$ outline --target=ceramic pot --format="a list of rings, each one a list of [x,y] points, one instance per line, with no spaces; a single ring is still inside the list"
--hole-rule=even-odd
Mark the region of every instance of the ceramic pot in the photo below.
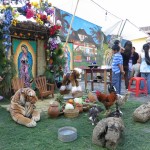
[[[83,112],[83,105],[81,104],[76,104],[76,109],[78,109],[80,113]]]
[[[48,114],[51,118],[55,118],[59,116],[60,112],[59,109],[58,104],[51,104],[48,110]]]

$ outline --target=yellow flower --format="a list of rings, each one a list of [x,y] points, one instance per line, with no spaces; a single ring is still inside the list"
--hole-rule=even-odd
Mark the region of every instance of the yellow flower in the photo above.
[[[40,7],[39,6],[38,2],[34,2],[36,1],[33,2],[30,4],[36,8]]]
[[[37,16],[36,21],[37,23],[43,25],[43,21],[39,18]]]
[[[12,23],[15,27],[18,22],[16,19],[15,19],[14,20],[13,18]]]
[[[50,17],[52,16],[48,15],[47,18],[48,21],[50,21]]]
[[[4,9],[5,11],[6,7],[5,5],[0,5],[0,10],[3,10]]]

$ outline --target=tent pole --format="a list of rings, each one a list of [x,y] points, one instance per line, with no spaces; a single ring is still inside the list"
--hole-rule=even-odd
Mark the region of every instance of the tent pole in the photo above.
[[[123,20],[122,20],[118,31],[118,34],[117,34],[119,38],[119,33],[121,29],[123,22]]]
[[[125,26],[126,22],[127,22],[127,18],[124,23],[120,33],[119,35],[121,38],[121,35]]]
[[[64,45],[65,48],[68,42],[69,37],[72,26],[72,25],[75,15],[79,1],[80,0],[78,0],[76,5],[74,13],[72,17],[71,21],[68,32],[65,44]]]

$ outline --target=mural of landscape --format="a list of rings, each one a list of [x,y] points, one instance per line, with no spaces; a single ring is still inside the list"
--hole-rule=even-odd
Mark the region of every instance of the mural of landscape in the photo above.
[[[99,66],[102,64],[103,60],[103,56],[105,49],[105,47],[108,47],[106,38],[104,34],[101,30],[101,27],[84,20],[75,16],[74,18],[74,22],[73,22],[68,42],[73,43],[73,63],[72,61],[73,67],[77,67],[84,68],[90,65],[94,62],[96,62]],[[67,38],[68,31],[72,17],[72,15],[66,12],[56,8],[55,11],[55,21],[60,20],[62,24],[61,35],[61,39],[64,43],[66,40],[66,36]]]

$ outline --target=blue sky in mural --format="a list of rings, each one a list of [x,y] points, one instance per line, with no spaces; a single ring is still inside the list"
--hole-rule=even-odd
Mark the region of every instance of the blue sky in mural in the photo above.
[[[85,20],[75,16],[74,19],[72,26],[73,30],[78,31],[76,30],[83,29],[84,29],[87,34],[90,35],[91,35],[91,31],[90,28],[102,29],[101,28],[101,27],[89,22]],[[69,15],[65,17],[65,20],[68,21],[69,25],[70,23],[72,18],[72,14],[68,13],[64,11],[61,11],[61,14],[67,14]]]
[[[75,16],[74,21],[72,26],[75,31],[77,31],[79,29],[83,29],[87,32],[86,33],[90,35],[91,33],[90,32],[90,28],[92,28],[97,27],[101,29],[102,28],[98,26],[89,22],[84,20],[77,17],[76,18]],[[70,17],[69,17],[70,19],[72,18]]]

